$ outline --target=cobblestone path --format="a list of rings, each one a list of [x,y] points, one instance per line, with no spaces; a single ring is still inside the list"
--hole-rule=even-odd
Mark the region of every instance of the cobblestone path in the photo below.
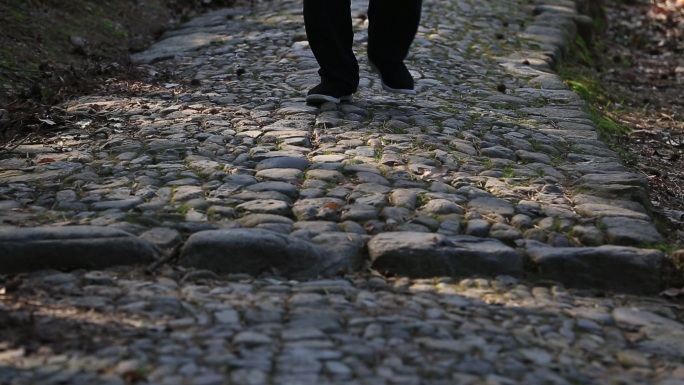
[[[683,384],[684,331],[681,306],[650,295],[663,290],[664,254],[651,248],[663,242],[650,217],[646,178],[625,168],[616,154],[600,141],[582,102],[551,70],[586,19],[576,14],[573,1],[425,0],[423,21],[407,63],[417,81],[417,96],[386,94],[366,64],[365,1],[354,2],[356,52],[361,62],[361,86],[352,103],[306,106],[304,92],[317,83],[317,65],[307,45],[299,2],[287,0],[218,11],[203,15],[164,35],[158,43],[133,58],[144,70],[168,80],[163,87],[142,85],[136,98],[102,94],[83,97],[62,106],[78,119],[53,143],[20,146],[13,157],[0,158],[0,273],[5,274],[0,300],[0,384],[531,384]]]

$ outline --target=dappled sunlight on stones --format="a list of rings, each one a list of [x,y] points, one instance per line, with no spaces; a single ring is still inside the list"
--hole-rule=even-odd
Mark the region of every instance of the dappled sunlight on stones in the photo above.
[[[569,381],[590,382],[594,377],[609,378],[673,378],[681,348],[681,325],[666,311],[653,311],[663,300],[631,297],[603,298],[569,291],[557,286],[528,286],[508,275],[493,279],[434,279],[416,280],[354,276],[298,282],[271,277],[256,279],[241,275],[223,277],[204,275],[211,281],[178,281],[169,269],[152,280],[144,280],[128,269],[100,271],[95,280],[75,274],[48,272],[25,277],[18,288],[23,297],[35,295],[24,291],[39,287],[52,297],[99,286],[111,289],[101,291],[100,298],[72,296],[70,319],[55,311],[60,308],[45,299],[42,305],[55,316],[38,322],[59,322],[61,332],[99,325],[100,338],[123,339],[127,344],[94,346],[89,359],[73,349],[62,350],[59,356],[48,347],[35,352],[12,351],[12,363],[23,372],[24,379],[45,378],[45,362],[68,364],[75,372],[66,372],[53,366],[50,376],[70,379],[78,373],[91,373],[100,385],[114,378],[94,372],[123,373],[144,363],[147,378],[160,384],[202,378],[212,382],[227,378],[242,384],[265,384],[281,380],[347,383],[362,375],[376,382],[412,378],[409,383],[419,382],[426,373],[443,381],[436,383],[457,383],[466,377],[469,381],[501,379],[507,383],[548,379],[551,373],[542,368],[549,366],[562,368],[554,377],[557,382]],[[601,352],[602,361],[586,360],[586,348]],[[121,324],[106,324],[114,314]],[[654,374],[655,360],[664,368]],[[628,368],[641,368],[632,374]]]
[[[305,91],[317,81],[317,66],[305,41],[300,2],[285,0],[209,13],[167,33],[160,42],[135,58],[164,81],[134,96],[88,95],[68,103],[65,110],[93,117],[91,135],[64,133],[65,145],[23,146],[0,163],[0,263],[3,289],[0,321],[15,308],[39,303],[22,317],[5,323],[8,338],[34,314],[30,332],[13,340],[53,346],[61,340],[79,340],[84,349],[64,349],[64,354],[30,347],[8,354],[16,383],[123,383],[127,370],[156,384],[425,384],[662,383],[681,380],[682,334],[675,307],[663,299],[604,294],[618,292],[655,294],[663,288],[664,253],[646,249],[664,241],[651,221],[646,178],[627,172],[618,155],[602,144],[581,100],[549,69],[561,60],[572,40],[575,14],[554,11],[568,2],[522,6],[521,1],[424,1],[424,17],[407,63],[417,81],[417,97],[383,93],[363,58],[367,35],[364,1],[352,3],[362,82],[354,102],[306,106]],[[169,259],[149,276],[109,266],[151,264],[162,254]],[[43,273],[17,277],[6,274],[40,268],[102,270]],[[110,317],[112,329],[101,328],[95,317]],[[98,380],[72,379],[85,372]],[[595,290],[571,291],[560,284]],[[89,357],[108,360],[104,363],[82,361]],[[62,227],[18,229],[43,224]],[[535,287],[521,278],[539,279]],[[9,382],[2,367],[0,383]]]

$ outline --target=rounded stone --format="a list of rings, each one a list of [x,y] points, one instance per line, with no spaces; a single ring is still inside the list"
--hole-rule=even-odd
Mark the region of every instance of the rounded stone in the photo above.
[[[500,198],[490,197],[482,197],[471,200],[468,204],[468,210],[476,211],[485,215],[490,214],[499,214],[506,217],[512,217],[515,213],[515,207],[508,201]]]
[[[455,203],[446,199],[431,199],[428,203],[421,207],[421,211],[427,214],[463,214],[464,210],[462,207]]]
[[[254,167],[258,171],[269,169],[279,169],[283,168],[288,169],[296,169],[302,171],[309,166],[309,161],[305,158],[283,156],[279,157],[268,158],[261,161]]]
[[[221,273],[238,273],[259,274],[271,268],[276,268],[283,274],[295,277],[312,277],[317,275],[321,256],[318,249],[308,242],[282,234],[262,229],[225,229],[199,232],[192,235],[182,248],[179,263],[184,266],[206,269]]]
[[[295,181],[299,180],[302,176],[302,171],[298,169],[290,168],[277,168],[273,169],[264,169],[257,172],[255,176],[262,179],[276,181],[281,181],[286,182]]]
[[[533,227],[534,225],[533,221],[529,216],[522,214],[517,214],[512,217],[510,222],[512,226],[514,226],[523,231]]]
[[[491,226],[489,222],[485,220],[481,219],[473,219],[468,221],[466,227],[465,234],[478,237],[485,237],[489,234],[490,226]]]
[[[345,179],[344,175],[340,172],[336,170],[315,169],[307,171],[306,176],[307,179],[317,179],[325,181],[333,182],[337,183],[342,181]]]
[[[582,244],[586,246],[598,246],[603,245],[605,241],[604,236],[602,231],[597,228],[593,226],[574,226],[572,230],[573,235],[577,237]]]
[[[534,228],[533,228],[526,230],[523,234],[523,238],[528,239],[544,243],[546,243],[547,239],[548,239],[547,234],[546,232],[540,229]]]
[[[278,215],[286,216],[290,214],[290,206],[285,202],[279,200],[268,199],[256,200],[243,203],[235,207],[238,211],[242,211],[250,213],[260,213]]]
[[[510,243],[522,238],[523,236],[519,229],[502,223],[496,223],[492,225],[489,233],[491,237],[498,239],[504,242]]]

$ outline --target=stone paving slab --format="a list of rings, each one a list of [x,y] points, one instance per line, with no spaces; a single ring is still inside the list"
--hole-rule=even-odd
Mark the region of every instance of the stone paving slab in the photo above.
[[[12,229],[0,228],[0,270],[3,274],[50,269],[74,270],[79,269],[99,269],[119,265],[150,264],[160,257],[159,251],[152,243],[123,231],[112,228],[89,226],[67,226],[63,227],[44,227]]]
[[[626,169],[617,155],[601,142],[582,102],[551,69],[567,55],[569,43],[590,23],[569,0],[511,1],[425,0],[423,20],[407,64],[416,79],[418,96],[387,95],[370,72],[365,59],[365,1],[353,2],[356,47],[361,64],[361,87],[353,103],[306,106],[304,93],[317,82],[317,65],[307,45],[299,1],[283,0],[204,14],[168,33],[147,51],[133,57],[142,69],[165,80],[160,84],[138,84],[131,95],[106,94],[83,96],[60,107],[74,115],[73,126],[45,144],[20,146],[14,155],[0,159],[0,384],[342,384],[681,384],[684,380],[681,292],[669,290],[666,297],[625,295],[662,291],[664,254],[652,248],[662,241],[651,220],[646,180]]]
[[[361,87],[353,103],[305,105],[304,93],[317,82],[316,65],[303,32],[300,6],[293,1],[211,12],[170,31],[146,51],[132,58],[151,74],[167,73],[167,81],[160,86],[142,85],[135,96],[90,95],[69,102],[62,107],[75,116],[74,126],[50,143],[18,149],[15,156],[0,160],[0,223],[6,238],[20,245],[26,226],[82,226],[111,227],[140,237],[151,232],[173,231],[174,247],[160,246],[166,254],[184,245],[181,264],[213,268],[223,272],[279,272],[291,277],[314,277],[363,268],[364,260],[386,273],[423,275],[439,272],[455,276],[521,275],[539,270],[563,282],[617,289],[627,287],[606,273],[602,258],[582,259],[584,279],[576,279],[559,264],[543,264],[523,246],[530,240],[553,246],[567,260],[577,259],[577,248],[616,245],[634,247],[625,256],[664,242],[650,218],[647,184],[643,176],[627,171],[615,153],[600,141],[582,102],[550,69],[567,55],[569,42],[586,26],[586,18],[577,14],[574,2],[565,0],[524,3],[507,3],[434,0],[425,2],[423,20],[407,63],[415,77],[418,96],[389,95],[379,90],[377,79],[368,72],[364,53],[367,36],[365,17],[355,17],[355,42],[361,64]],[[421,243],[395,249],[393,258],[381,257],[373,244],[405,242],[404,234],[433,233],[445,244],[459,244],[462,235],[482,239],[450,250],[451,258],[416,256],[435,252]],[[23,257],[24,249],[6,243],[3,258],[14,261],[4,273],[61,265],[34,264]],[[333,255],[312,240],[327,233],[348,233],[346,252]],[[91,259],[67,237],[53,243],[75,258]],[[605,256],[614,270],[631,269],[633,259],[609,253]],[[642,292],[655,293],[662,288],[661,276],[651,272]],[[246,258],[242,268],[227,268],[226,250],[235,247],[232,258]],[[516,257],[493,263],[492,244]],[[663,257],[654,252],[654,271],[662,270]],[[365,14],[365,3],[354,4],[354,16]],[[225,234],[240,234],[239,247]],[[263,239],[280,240],[265,248]],[[368,247],[357,246],[360,238]]]

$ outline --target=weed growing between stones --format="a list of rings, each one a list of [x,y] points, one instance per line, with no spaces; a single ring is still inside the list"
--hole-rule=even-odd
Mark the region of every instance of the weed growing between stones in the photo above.
[[[508,165],[503,168],[503,178],[511,178],[515,177],[515,171],[514,167],[510,162]]]
[[[192,210],[192,208],[186,205],[181,205],[175,208],[175,212],[179,214],[185,215]]]
[[[422,193],[417,195],[417,199],[416,204],[417,207],[421,207],[425,205],[430,201],[430,197],[426,194],[424,193]]]
[[[124,216],[124,221],[128,223],[134,224],[138,224],[140,223],[139,219],[139,215],[134,213],[127,213],[125,217]]]
[[[562,158],[562,157],[554,155],[555,156],[551,156],[551,164],[549,164],[553,167],[556,167],[562,164],[563,159]]]
[[[529,139],[528,141],[532,147],[532,150],[536,152],[542,151],[541,150],[541,144],[538,140],[534,139]]]
[[[564,79],[565,83],[587,103],[586,110],[603,139],[627,135],[630,131],[629,127],[615,121],[611,116],[619,112],[613,106],[623,104],[624,100],[599,83],[591,73],[591,68],[596,66],[594,57],[584,40],[579,35],[571,49],[570,60],[562,65],[557,72]]]

